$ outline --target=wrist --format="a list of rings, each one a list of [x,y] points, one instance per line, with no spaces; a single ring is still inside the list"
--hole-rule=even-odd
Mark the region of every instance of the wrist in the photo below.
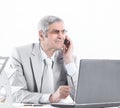
[[[68,64],[74,62],[74,61],[73,57],[68,57],[64,58],[65,65],[66,64]]]
[[[53,103],[52,93],[49,98],[50,103]]]
[[[55,94],[51,94],[49,98],[50,103],[56,103],[60,101],[60,98],[57,98],[53,95]]]

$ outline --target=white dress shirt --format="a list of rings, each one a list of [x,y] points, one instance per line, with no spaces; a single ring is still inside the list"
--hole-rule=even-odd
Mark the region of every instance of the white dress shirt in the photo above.
[[[65,66],[68,73],[67,74],[71,76],[75,74],[74,73],[78,70],[76,70],[76,67],[74,63],[69,63],[71,64],[66,64]],[[49,98],[51,94],[43,94],[43,95],[40,99],[40,103],[50,103]],[[43,52],[42,48],[40,48],[42,56],[42,72],[44,68],[45,63],[44,65],[44,59],[48,58],[44,51]],[[53,56],[51,58],[54,63],[54,53]]]

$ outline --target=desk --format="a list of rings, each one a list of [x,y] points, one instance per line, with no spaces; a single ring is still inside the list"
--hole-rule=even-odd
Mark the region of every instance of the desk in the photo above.
[[[15,103],[11,105],[6,103],[7,104],[4,104],[0,103],[0,108],[57,108],[59,107],[54,107],[49,104],[45,104],[41,106],[24,106],[24,104],[16,103]],[[108,108],[120,108],[120,107],[105,107]]]
[[[26,104],[14,103],[13,106],[13,108],[56,108],[58,107],[54,107],[49,104],[45,104],[38,106],[40,105],[30,105]]]
[[[23,105],[25,104],[17,103],[12,104],[8,103],[0,103],[0,108],[56,108],[58,107],[54,107],[49,104],[45,104],[40,106],[33,106],[31,105],[27,106],[29,105],[25,106]]]
[[[13,108],[57,108],[59,107],[54,107],[49,104],[42,104],[41,106],[33,105],[35,104],[31,105],[33,104],[26,104],[18,103],[14,103],[13,106]],[[63,99],[59,102],[66,103],[72,103],[73,101],[71,97],[69,96],[65,99]],[[1,107],[0,106],[0,108],[1,108]]]
[[[12,108],[57,108],[59,107],[54,107],[49,104],[45,104],[41,106],[23,106],[23,104],[13,104],[14,107]],[[107,108],[120,108],[120,107],[104,107]],[[0,108],[1,108],[1,107],[0,106]]]

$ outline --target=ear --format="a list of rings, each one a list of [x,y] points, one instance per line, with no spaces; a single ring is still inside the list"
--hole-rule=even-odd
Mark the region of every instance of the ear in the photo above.
[[[44,40],[43,31],[41,29],[39,32],[39,37],[40,41]]]

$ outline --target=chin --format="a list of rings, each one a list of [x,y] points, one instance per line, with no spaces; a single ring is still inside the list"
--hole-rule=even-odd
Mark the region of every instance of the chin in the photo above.
[[[59,50],[63,48],[64,47],[57,47],[56,50]]]

